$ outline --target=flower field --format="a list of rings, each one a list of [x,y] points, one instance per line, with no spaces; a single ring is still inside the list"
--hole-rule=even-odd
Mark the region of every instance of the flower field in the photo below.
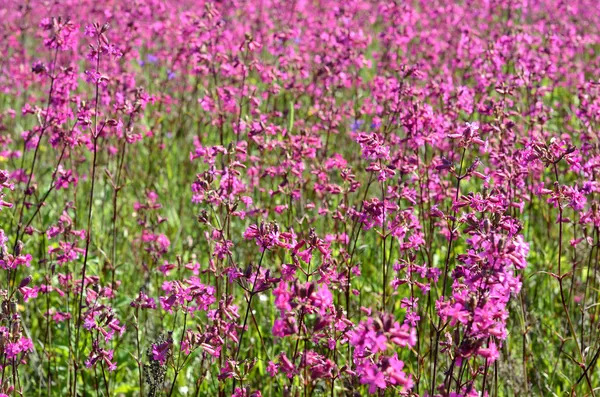
[[[426,397],[527,396],[600,396],[600,4],[595,0],[393,0],[212,0],[3,0],[0,9],[0,396],[235,396],[419,396]]]

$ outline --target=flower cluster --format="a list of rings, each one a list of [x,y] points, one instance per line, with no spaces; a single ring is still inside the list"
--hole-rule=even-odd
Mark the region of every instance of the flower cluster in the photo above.
[[[0,139],[0,397],[54,392],[67,395],[319,395],[397,394],[434,397],[489,395],[594,394],[599,365],[600,211],[600,81],[600,12],[594,0],[555,1],[473,0],[460,2],[359,0],[297,1],[122,0],[30,2],[3,0],[0,13]]]

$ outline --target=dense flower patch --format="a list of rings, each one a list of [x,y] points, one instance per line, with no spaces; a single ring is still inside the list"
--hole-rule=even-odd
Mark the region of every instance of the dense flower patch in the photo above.
[[[600,9],[593,0],[559,1],[474,0],[470,1],[273,0],[223,1],[110,0],[37,2],[6,0],[0,6],[0,308],[0,395],[295,396],[397,395],[430,396],[598,395],[600,343],[600,129]]]

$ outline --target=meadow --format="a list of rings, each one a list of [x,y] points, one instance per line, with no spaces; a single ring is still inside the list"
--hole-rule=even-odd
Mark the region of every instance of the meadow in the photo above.
[[[426,396],[430,397],[527,396],[600,396],[600,4],[595,0],[393,0],[175,0],[3,0],[0,11],[0,396],[234,396]]]

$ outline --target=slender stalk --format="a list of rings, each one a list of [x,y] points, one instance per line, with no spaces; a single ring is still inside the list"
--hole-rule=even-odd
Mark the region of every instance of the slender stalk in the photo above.
[[[557,279],[559,283],[559,287],[561,302],[569,328],[572,337],[575,343],[580,360],[580,365],[585,365],[585,359],[578,341],[576,332],[573,325],[566,300],[563,283],[564,278],[561,269],[563,231],[563,210],[562,205],[559,201],[558,205],[559,213],[559,217],[558,221],[559,225],[558,270],[558,275]],[[587,371],[584,371],[585,378],[592,397],[595,397],[594,387],[593,387]],[[557,185],[557,189],[559,189],[559,178],[557,165],[560,159],[555,161],[553,165]]]
[[[263,259],[267,250],[263,248],[259,262],[257,271],[252,286],[248,300],[248,304],[246,310],[243,324],[234,359],[237,361],[241,348],[247,324],[248,317],[251,309],[252,300],[255,294],[256,283],[261,271]],[[233,389],[235,390],[236,380],[234,379],[233,385]]]
[[[434,327],[435,333],[435,342],[432,350],[433,354],[433,369],[431,381],[431,386],[430,393],[434,394],[437,371],[439,343],[439,340],[442,329],[442,318],[439,316],[437,327]],[[452,243],[454,239],[454,230],[456,226],[456,218],[457,212],[456,208],[453,212],[453,217],[451,225],[446,257],[445,261],[442,288],[442,296],[445,296],[449,267],[450,258],[452,250]],[[460,168],[456,184],[455,202],[457,201],[460,193],[460,185],[462,178],[462,172],[464,159],[466,151],[464,147],[461,157]]]
[[[244,318],[244,321],[235,355],[235,360],[237,360],[242,345],[248,318],[251,308],[252,300],[255,294],[255,289],[256,283],[260,273],[262,265],[262,262],[266,252],[266,248],[262,253],[259,262],[258,267],[250,293],[246,310]]]
[[[92,135],[93,141],[93,155],[92,168],[91,185],[88,202],[88,209],[86,235],[86,240],[83,265],[82,270],[81,287],[79,293],[79,302],[77,310],[76,335],[74,348],[76,352],[75,359],[77,361],[74,365],[74,384],[73,391],[76,396],[77,390],[77,374],[80,351],[79,346],[81,323],[83,308],[83,296],[84,292],[87,267],[92,230],[92,221],[94,194],[97,164],[98,142],[99,136],[102,130],[98,131],[98,114],[100,86],[100,81],[98,80],[95,87],[95,109]],[[96,60],[96,71],[99,71],[100,55],[99,51]],[[98,38],[98,46],[100,46],[100,42]]]

